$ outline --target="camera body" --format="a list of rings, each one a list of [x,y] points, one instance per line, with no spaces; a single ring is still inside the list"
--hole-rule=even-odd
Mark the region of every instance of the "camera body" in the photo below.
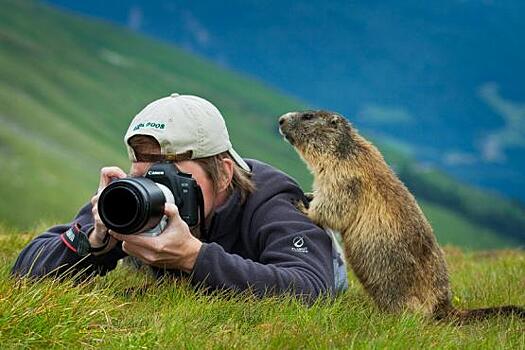
[[[156,183],[166,186],[174,196],[174,203],[178,208],[181,218],[191,227],[196,225],[199,220],[199,199],[202,199],[202,193],[200,187],[191,174],[182,172],[172,163],[169,162],[155,163],[148,171],[145,178],[149,179]]]
[[[101,220],[107,228],[123,234],[130,234],[143,232],[157,228],[163,220],[164,214],[164,206],[166,202],[174,203],[178,208],[181,218],[191,227],[199,224],[199,213],[203,216],[203,197],[200,187],[191,174],[181,172],[172,162],[160,162],[152,165],[144,177],[133,177],[116,180],[111,183],[101,192],[98,203],[98,209]],[[162,226],[159,231],[163,230]]]

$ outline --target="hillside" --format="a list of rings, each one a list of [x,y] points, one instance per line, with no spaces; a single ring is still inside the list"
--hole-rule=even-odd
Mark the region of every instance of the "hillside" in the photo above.
[[[280,139],[276,126],[276,118],[284,112],[301,108],[304,103],[285,96],[255,81],[226,70],[179,49],[102,22],[79,18],[28,1],[3,1],[0,21],[0,159],[4,168],[0,178],[0,220],[9,225],[28,228],[41,221],[49,222],[69,220],[81,204],[90,198],[98,182],[98,168],[113,164],[128,168],[122,139],[130,119],[149,101],[173,92],[201,95],[214,102],[225,115],[235,148],[244,156],[258,158],[279,167],[296,178],[306,190],[310,187],[311,179],[305,167],[292,149]],[[474,191],[446,177],[447,186],[438,187],[437,175],[418,172],[414,163],[405,155],[384,144],[382,148],[393,167],[422,188],[431,194],[437,190],[441,196],[454,195],[465,204],[462,210],[429,195],[420,198],[441,242],[476,248],[514,246],[523,241],[525,211],[506,201],[482,192],[482,199],[499,203],[504,210],[495,223],[484,223],[473,216],[473,207],[468,201]],[[517,223],[512,226],[518,233],[497,230],[504,221]],[[481,216],[489,216],[491,208],[481,210]]]
[[[82,13],[112,21],[157,38],[177,44],[221,64],[252,75],[307,101],[312,105],[339,111],[354,121],[358,127],[368,133],[392,139],[411,151],[418,160],[442,169],[465,182],[493,190],[525,203],[525,96],[522,83],[525,79],[525,46],[522,41],[525,34],[525,1],[446,0],[435,2],[413,0],[395,1],[296,0],[288,3],[284,12],[280,0],[254,1],[232,0],[225,7],[221,2],[180,0],[175,3],[163,0],[124,0],[109,3],[103,0],[80,1],[58,0],[42,0]]]

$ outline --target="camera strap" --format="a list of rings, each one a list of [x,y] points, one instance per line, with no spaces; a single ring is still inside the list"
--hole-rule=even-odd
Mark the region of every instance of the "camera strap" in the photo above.
[[[202,191],[200,187],[198,187],[197,203],[199,208],[200,233],[202,239],[206,241],[209,239],[205,221],[204,202]]]
[[[110,240],[109,234],[107,234],[101,247],[92,248],[89,241],[87,233],[83,231],[81,225],[78,223],[74,223],[71,227],[60,236],[61,239],[68,248],[77,254],[82,257],[94,252],[98,252],[104,250],[107,246]]]

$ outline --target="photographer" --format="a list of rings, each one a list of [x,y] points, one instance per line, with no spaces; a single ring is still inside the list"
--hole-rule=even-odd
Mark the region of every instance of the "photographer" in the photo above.
[[[179,208],[171,203],[165,203],[164,210],[168,224],[159,235],[117,233],[107,229],[99,214],[99,198],[104,189],[114,180],[128,178],[127,174],[116,166],[101,169],[99,189],[89,203],[81,209],[71,224],[54,226],[33,240],[20,254],[12,270],[14,275],[36,277],[51,275],[62,277],[74,272],[83,276],[104,275],[115,268],[118,261],[128,255],[150,266],[157,276],[168,274],[189,276],[191,283],[212,289],[251,290],[258,295],[285,293],[289,292],[312,300],[319,295],[332,294],[345,283],[346,274],[333,247],[330,236],[297,210],[294,205],[298,201],[306,201],[303,193],[295,182],[285,174],[259,161],[242,159],[232,148],[222,115],[210,102],[195,96],[173,94],[150,103],[133,119],[125,136],[125,143],[132,163],[129,177],[144,176],[153,165],[168,161],[195,180],[202,193],[200,224],[191,227],[179,216]]]

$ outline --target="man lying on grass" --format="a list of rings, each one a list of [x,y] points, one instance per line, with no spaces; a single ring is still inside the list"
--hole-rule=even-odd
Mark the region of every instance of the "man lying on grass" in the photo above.
[[[104,275],[116,267],[118,261],[128,255],[150,266],[152,271],[159,277],[164,275],[187,276],[192,284],[212,289],[251,290],[258,295],[290,293],[312,300],[321,295],[331,295],[346,286],[346,272],[329,236],[295,208],[295,202],[307,200],[300,188],[290,177],[266,164],[255,160],[244,160],[233,150],[222,115],[210,102],[195,96],[173,94],[148,104],[132,121],[125,136],[125,143],[132,163],[129,177],[143,177],[152,165],[170,161],[182,172],[189,174],[196,180],[203,194],[201,223],[191,227],[183,220],[174,204],[166,203],[163,210],[169,221],[161,234],[155,236],[143,234],[124,234],[108,230],[99,215],[99,197],[104,188],[115,179],[127,178],[127,174],[118,167],[106,167],[101,170],[99,189],[88,205],[82,208],[71,224],[55,226],[33,240],[20,254],[12,270],[14,275],[35,277],[79,274],[83,276]]]

